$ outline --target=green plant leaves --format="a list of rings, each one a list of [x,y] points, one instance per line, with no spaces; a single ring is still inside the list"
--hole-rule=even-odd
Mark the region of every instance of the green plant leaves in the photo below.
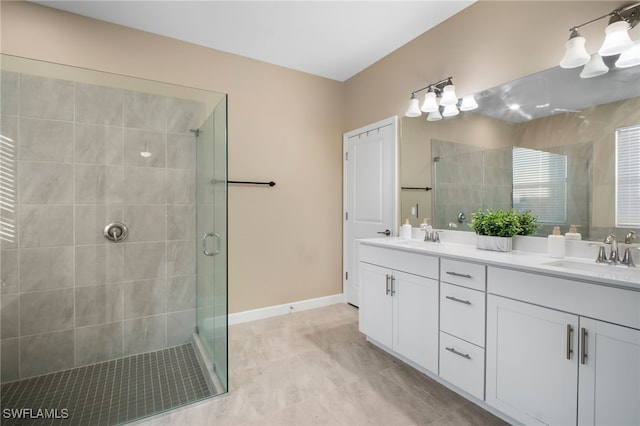
[[[480,209],[472,214],[472,218],[470,226],[478,235],[496,236],[503,237],[511,237],[515,235],[530,235],[536,232],[540,227],[537,223],[538,217],[532,215],[530,211],[517,213],[513,209],[507,210],[484,210]]]

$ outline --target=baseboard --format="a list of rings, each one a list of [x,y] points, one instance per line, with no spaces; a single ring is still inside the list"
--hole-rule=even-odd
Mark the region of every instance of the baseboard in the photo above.
[[[263,319],[295,312],[327,306],[344,302],[344,297],[342,293],[333,295],[299,301],[246,311],[229,314],[228,319],[228,324],[233,325]]]

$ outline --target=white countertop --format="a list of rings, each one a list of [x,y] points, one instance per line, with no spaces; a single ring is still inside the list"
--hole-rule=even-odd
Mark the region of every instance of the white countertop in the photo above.
[[[492,266],[497,266],[551,275],[563,278],[569,278],[582,280],[594,283],[640,291],[640,268],[630,268],[624,265],[613,266],[605,264],[599,264],[594,261],[582,258],[566,257],[562,259],[551,258],[544,254],[515,250],[511,252],[497,252],[477,249],[474,245],[446,242],[440,243],[426,242],[414,239],[407,240],[396,237],[364,239],[357,240],[363,244],[392,248],[417,253],[421,253],[456,259],[480,262]]]

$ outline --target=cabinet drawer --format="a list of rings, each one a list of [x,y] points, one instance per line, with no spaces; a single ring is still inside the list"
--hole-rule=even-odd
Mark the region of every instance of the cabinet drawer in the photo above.
[[[593,283],[533,273],[495,267],[489,267],[487,273],[488,278],[487,291],[490,293],[518,300],[613,323],[633,328],[640,329],[640,291],[627,290]]]
[[[438,257],[421,254],[400,250],[377,247],[365,244],[359,244],[358,256],[360,261],[378,265],[388,268],[434,279],[438,279]]]
[[[441,266],[440,281],[460,285],[466,287],[482,291],[485,291],[485,266],[478,264],[448,259],[441,259]]]
[[[484,400],[484,349],[449,335],[441,331],[440,336],[440,377],[472,395],[480,400]]]
[[[485,293],[480,291],[445,283],[441,283],[440,300],[440,329],[445,332],[458,337],[479,346],[484,347],[485,335]]]

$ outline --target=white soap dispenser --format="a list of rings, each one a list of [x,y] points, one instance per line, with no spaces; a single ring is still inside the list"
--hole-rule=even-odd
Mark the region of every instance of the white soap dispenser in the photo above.
[[[404,224],[402,225],[401,230],[401,235],[403,239],[411,240],[412,236],[412,227],[409,221],[409,219],[406,219]]]
[[[569,232],[565,233],[565,239],[568,240],[581,240],[581,234],[577,232],[576,228],[580,226],[581,225],[577,225],[571,224],[570,227]]]
[[[552,258],[563,258],[565,254],[565,237],[561,234],[559,226],[555,226],[553,230],[553,234],[548,236],[548,256]]]

